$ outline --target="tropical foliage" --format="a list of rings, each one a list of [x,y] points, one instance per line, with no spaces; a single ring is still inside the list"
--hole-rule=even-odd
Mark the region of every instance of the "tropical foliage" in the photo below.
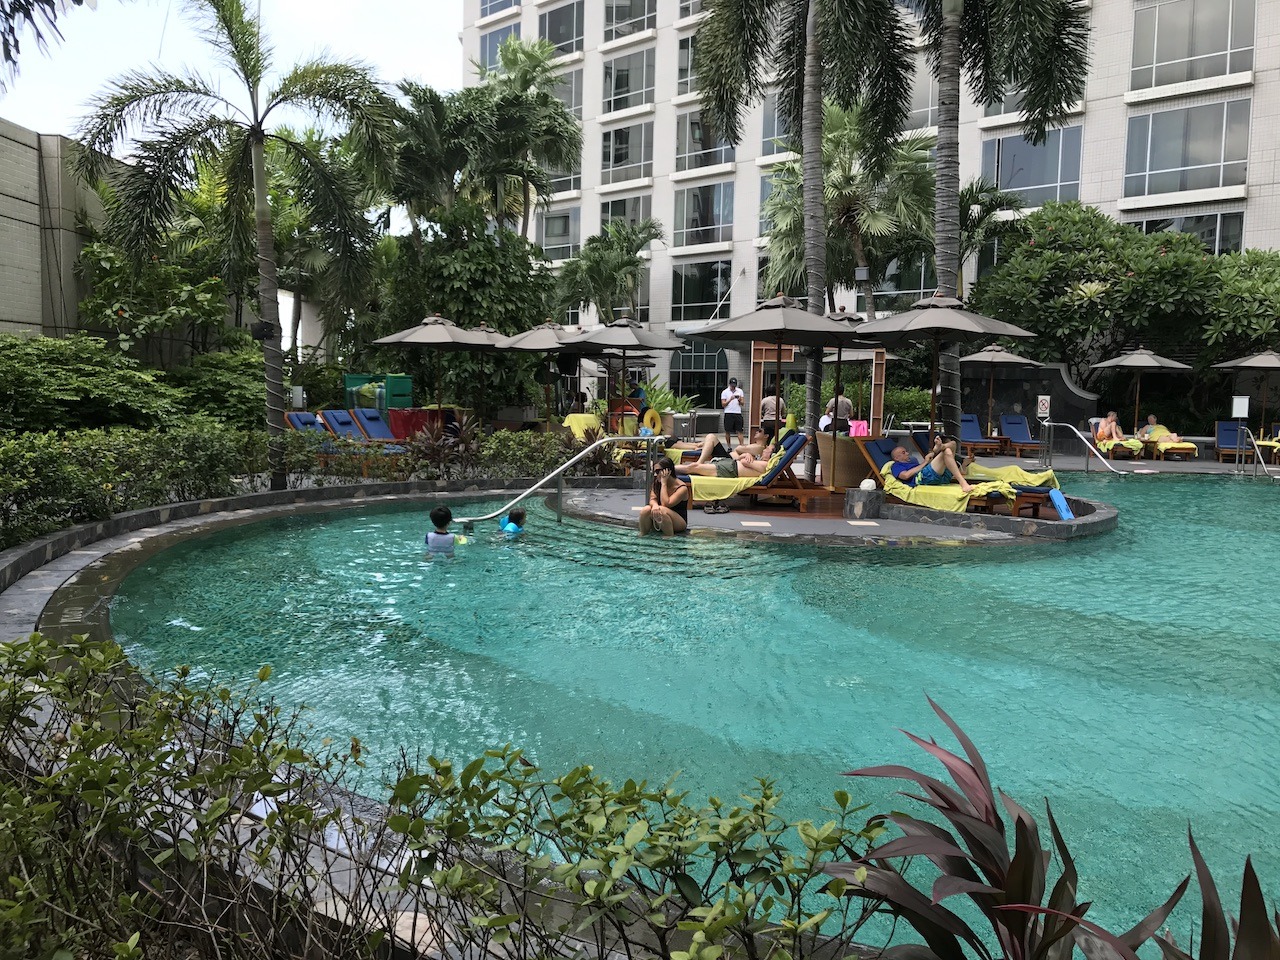
[[[601,233],[588,238],[577,255],[563,264],[559,273],[558,288],[561,303],[568,308],[593,307],[602,324],[615,320],[617,308],[624,308],[629,318],[640,319],[641,283],[647,281],[647,264],[640,255],[651,243],[662,240],[664,235],[662,225],[651,217],[635,222],[615,220],[608,222]]]
[[[0,93],[5,90],[7,81],[16,69],[16,64],[21,52],[22,33],[27,30],[38,47],[44,49],[51,34],[57,39],[61,37],[56,21],[59,14],[65,12],[65,0],[0,0]],[[82,6],[85,0],[70,0],[76,6]]]

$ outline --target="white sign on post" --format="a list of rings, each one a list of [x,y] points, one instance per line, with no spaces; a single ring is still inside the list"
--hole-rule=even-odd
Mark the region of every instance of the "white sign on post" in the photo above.
[[[1037,418],[1043,421],[1050,419],[1051,395],[1037,395]]]
[[[1242,420],[1247,420],[1249,415],[1249,406],[1250,396],[1232,396],[1232,418]]]

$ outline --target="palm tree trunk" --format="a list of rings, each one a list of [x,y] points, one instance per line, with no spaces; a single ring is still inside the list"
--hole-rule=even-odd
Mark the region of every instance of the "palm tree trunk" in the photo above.
[[[939,49],[938,74],[939,105],[936,156],[935,264],[939,296],[959,297],[960,227],[959,203],[960,183],[959,156],[959,117],[961,74],[961,21],[964,0],[942,0],[943,18]],[[956,346],[947,344],[940,353],[940,416],[946,433],[958,435],[960,415],[960,371]]]
[[[293,361],[298,364],[302,358],[301,332],[302,312],[302,295],[300,289],[294,289],[291,304],[291,315],[293,338]]]
[[[259,308],[261,320],[266,326],[267,335],[263,342],[266,395],[266,421],[268,437],[268,456],[271,490],[282,490],[287,487],[284,458],[284,400],[282,370],[281,332],[279,323],[277,266],[268,196],[263,139],[260,132],[255,132],[251,141],[251,158],[254,187],[255,224],[257,243]]]
[[[805,57],[801,133],[802,192],[804,215],[804,238],[809,312],[819,315],[824,313],[826,282],[826,224],[822,156],[823,107],[822,52],[818,21],[818,0],[809,0],[807,15],[807,40]],[[805,426],[816,432],[820,409],[822,374],[821,349],[810,350],[806,368],[806,395]],[[811,481],[816,474],[816,446],[811,445],[806,456],[805,473]]]
[[[532,205],[531,184],[527,177],[522,179],[523,193],[523,202],[522,217],[520,235],[527,238],[529,233]]]

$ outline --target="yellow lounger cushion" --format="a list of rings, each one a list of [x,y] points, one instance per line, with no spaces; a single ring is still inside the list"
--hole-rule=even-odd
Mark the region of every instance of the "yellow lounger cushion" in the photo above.
[[[1061,489],[1053,469],[1037,472],[1028,471],[1016,465],[1000,467],[992,467],[975,461],[967,467],[965,472],[966,478],[972,481],[991,480],[1003,481],[1010,484],[1018,484],[1026,486],[1046,486]]]
[[[918,506],[950,512],[965,512],[972,496],[982,497],[996,491],[1011,501],[1016,496],[1015,491],[1008,482],[998,480],[976,483],[971,492],[964,492],[958,484],[920,486],[910,487],[892,475],[893,462],[888,462],[882,468],[881,473],[886,493],[904,502]]]

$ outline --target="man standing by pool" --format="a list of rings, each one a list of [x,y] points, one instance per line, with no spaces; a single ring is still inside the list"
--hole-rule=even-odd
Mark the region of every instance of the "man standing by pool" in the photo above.
[[[963,470],[956,461],[953,448],[937,437],[925,463],[917,464],[905,448],[899,445],[892,450],[891,455],[893,461],[892,472],[895,478],[910,486],[946,485],[955,480],[966,493],[973,489],[965,478]]]
[[[721,402],[724,414],[723,422],[726,441],[725,446],[729,449],[735,447],[731,437],[736,433],[739,443],[745,443],[746,439],[744,434],[743,411],[745,400],[744,392],[738,387],[738,379],[730,378],[728,382],[728,386],[721,394]]]

